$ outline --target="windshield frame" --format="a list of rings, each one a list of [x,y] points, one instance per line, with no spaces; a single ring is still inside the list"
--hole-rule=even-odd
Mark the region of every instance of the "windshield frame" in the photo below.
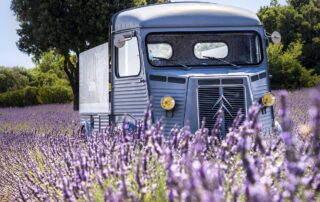
[[[148,61],[149,65],[155,69],[177,69],[181,68],[181,64],[173,65],[154,65],[151,60],[150,61],[148,50],[148,46],[147,48],[148,43],[147,38],[148,40],[149,35],[173,34],[206,34],[210,33],[217,34],[235,34],[240,33],[238,34],[254,33],[258,38],[258,40],[260,51],[261,60],[257,63],[252,63],[248,64],[246,63],[242,64],[234,63],[237,65],[241,67],[249,67],[260,66],[265,60],[265,51],[266,51],[263,45],[263,42],[261,34],[258,31],[254,30],[227,30],[223,31],[219,30],[220,31],[170,31],[166,32],[162,31],[158,32],[154,31],[149,33],[145,35],[145,39],[144,41],[146,53],[146,58]],[[218,68],[225,67],[232,67],[232,65],[229,65],[224,63],[222,64],[184,64],[192,68],[196,67],[197,68],[205,68],[214,67]],[[208,42],[206,41],[200,40],[190,46],[193,48],[193,55],[196,59],[196,57],[194,54],[194,48],[195,44],[199,43]],[[161,43],[169,43],[172,47],[173,55],[176,50],[174,48],[171,43],[166,40],[167,41]],[[223,42],[227,44],[227,45],[229,49],[229,44],[224,41],[220,41],[218,42]],[[204,60],[206,59],[202,59],[200,60]]]

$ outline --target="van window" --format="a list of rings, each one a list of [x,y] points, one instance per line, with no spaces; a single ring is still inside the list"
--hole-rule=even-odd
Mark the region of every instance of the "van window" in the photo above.
[[[170,49],[166,58],[163,52],[161,52],[161,57],[154,59],[150,55],[150,50],[147,51],[149,63],[153,66],[158,67],[166,67],[173,68],[185,66],[199,67],[206,66],[213,68],[216,66],[229,66],[233,64],[238,66],[259,65],[263,59],[263,51],[261,47],[261,38],[258,32],[252,31],[241,31],[237,32],[229,31],[221,32],[181,32],[159,33],[151,33],[146,36],[146,47],[148,48],[152,44],[170,44]]]
[[[152,44],[147,44],[148,54],[149,60],[169,59],[171,58],[173,53],[171,45],[167,43],[154,43]]]
[[[124,46],[120,48],[118,48],[118,69],[117,67],[118,72],[118,76],[121,77],[137,76],[140,72],[140,58],[139,51],[138,42],[136,37],[132,37],[131,39],[127,40]]]
[[[217,58],[221,59],[227,57],[228,53],[228,45],[222,42],[212,42],[210,43],[197,43],[194,48],[194,52],[195,56],[199,59],[208,59],[205,57],[210,57]]]

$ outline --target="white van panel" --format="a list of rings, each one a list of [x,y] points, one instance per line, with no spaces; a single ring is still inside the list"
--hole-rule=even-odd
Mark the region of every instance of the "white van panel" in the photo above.
[[[108,43],[103,44],[98,46],[81,53],[80,52],[79,65],[80,76],[79,80],[80,100],[80,113],[110,113],[109,100],[109,93],[108,89],[109,81],[109,62]]]

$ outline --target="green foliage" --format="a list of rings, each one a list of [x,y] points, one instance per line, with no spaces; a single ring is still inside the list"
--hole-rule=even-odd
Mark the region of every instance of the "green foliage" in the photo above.
[[[302,45],[302,53],[299,59],[306,68],[313,69],[320,75],[320,2],[315,0],[289,0],[287,6],[280,6],[276,0],[271,2],[270,6],[263,7],[259,10],[258,15],[260,19],[263,23],[267,32],[270,33],[276,30],[280,32],[282,36],[282,40],[284,51],[290,48],[290,43],[297,41],[301,41]]]
[[[4,93],[0,93],[0,107],[20,107],[33,105],[53,103],[67,103],[72,101],[72,92],[70,87],[60,86],[53,86],[35,87],[31,87],[29,86],[22,89],[12,91],[8,91]]]
[[[72,90],[67,79],[67,77],[63,69],[64,57],[53,51],[51,51],[41,54],[41,58],[38,60],[34,60],[36,67],[29,70],[20,67],[10,68],[0,67],[0,107],[10,107],[15,106],[19,107],[31,105],[54,103],[69,103],[73,100]]]
[[[62,79],[68,80],[66,73],[64,71],[64,57],[56,52],[52,50],[50,51],[41,53],[40,57],[40,61],[35,58],[33,58],[33,62],[36,64],[36,68],[32,71],[35,72],[48,73],[53,74]]]
[[[27,86],[32,79],[32,75],[27,70],[20,67],[8,68],[4,68],[3,66],[0,70],[0,93],[5,92],[11,90],[15,90],[23,88]]]
[[[274,44],[276,45],[271,44],[268,49],[268,56],[270,68],[270,72],[273,76],[272,81],[272,88],[287,88],[291,89],[303,87],[312,87],[320,82],[319,76],[314,75],[314,70],[308,70],[303,66],[299,60],[302,54],[302,46],[301,42],[296,42],[289,45],[288,49],[284,51],[284,46],[281,44]]]
[[[37,88],[33,87],[26,87],[26,88],[18,90],[10,91],[3,93],[0,94],[0,107],[10,107],[14,106],[19,107],[39,104],[39,99],[37,93]]]
[[[36,86],[51,86],[55,85],[64,86],[68,86],[69,84],[68,79],[67,81],[67,76],[63,69],[64,67],[64,57],[54,51],[51,51],[43,53],[42,52],[40,60],[36,60],[36,58],[33,59],[34,63],[35,61],[36,66],[31,72],[34,77],[34,80],[33,80],[31,85]]]
[[[45,86],[39,88],[38,93],[41,100],[41,104],[54,103],[62,103],[71,102],[72,100],[72,91],[70,87],[62,86]]]
[[[165,168],[161,165],[160,164],[156,164],[156,168],[155,169],[157,173],[156,183],[157,185],[156,189],[154,191],[154,195],[152,199],[151,197],[149,201],[167,202],[168,201],[167,196],[167,191],[166,193],[167,188],[166,184],[167,179],[166,172]]]
[[[134,169],[127,170],[127,171],[124,177],[126,181],[127,189],[130,195],[134,196],[133,201],[150,202],[168,202],[167,195],[167,188],[166,184],[167,180],[166,171],[163,165],[158,162],[158,157],[153,156],[148,164],[148,168],[150,176],[149,178],[153,180],[148,180],[148,178],[142,182],[143,186],[140,190],[137,181],[137,171]],[[121,177],[108,176],[108,179],[103,181],[103,185],[106,190],[119,190],[119,181],[121,181]],[[95,201],[99,202],[104,200],[104,191],[98,183],[92,187],[93,196]],[[136,168],[140,162],[136,162],[129,167]],[[141,170],[139,172],[141,179],[143,174]]]
[[[55,85],[68,86],[69,82],[65,79],[63,79],[59,78],[56,74],[52,73],[45,73],[36,71],[32,71],[32,74],[34,78],[30,84],[30,85],[35,86],[50,86]]]
[[[311,1],[309,0],[288,0],[288,3],[295,8],[300,8],[304,6],[309,4]]]

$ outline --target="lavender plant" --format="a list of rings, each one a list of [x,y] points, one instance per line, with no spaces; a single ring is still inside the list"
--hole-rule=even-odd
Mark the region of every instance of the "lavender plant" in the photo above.
[[[244,122],[241,121],[243,116],[240,112],[225,138],[220,137],[221,116],[217,115],[217,122],[210,133],[203,125],[195,134],[191,134],[188,124],[182,128],[174,127],[166,137],[163,133],[163,124],[160,120],[150,126],[151,105],[147,109],[144,120],[137,122],[137,131],[131,132],[125,120],[120,130],[111,126],[100,133],[96,132],[87,138],[83,138],[74,121],[78,119],[73,112],[61,118],[62,114],[47,118],[46,108],[50,111],[54,106],[36,107],[37,110],[43,110],[43,116],[29,120],[26,128],[15,128],[13,123],[19,123],[5,113],[17,109],[0,109],[0,120],[6,124],[0,128],[0,201],[7,201],[171,201],[301,201],[320,201],[320,95],[318,90],[313,89],[311,99],[305,99],[306,91],[289,93],[282,91],[276,93],[279,99],[275,110],[283,130],[282,134],[262,135],[258,118],[261,106],[257,103],[252,106]],[[32,108],[26,108],[19,120],[28,120],[25,115],[31,113]],[[43,128],[36,124],[48,121]],[[308,104],[310,109],[309,115],[305,115],[301,110],[307,113]],[[298,99],[304,99],[304,103]]]

